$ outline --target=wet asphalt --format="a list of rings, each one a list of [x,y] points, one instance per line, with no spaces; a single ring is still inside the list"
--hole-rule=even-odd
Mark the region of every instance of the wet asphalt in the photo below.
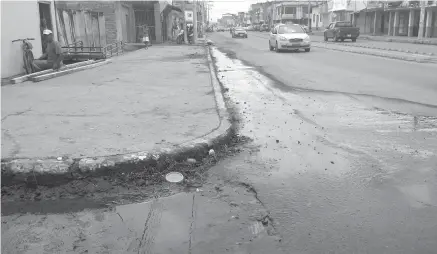
[[[210,170],[210,174],[227,182],[238,182],[250,187],[250,191],[268,212],[276,236],[283,240],[273,248],[266,244],[267,251],[258,249],[258,253],[346,253],[434,253],[437,248],[437,85],[435,72],[437,65],[413,63],[315,48],[309,53],[277,53],[269,51],[266,37],[250,35],[248,39],[232,39],[228,33],[212,33],[209,38],[215,43],[212,49],[218,78],[224,87],[228,106],[238,114],[240,135],[250,137],[252,141],[243,145],[241,153],[223,160]],[[88,208],[99,214],[101,204],[68,204],[73,208],[67,213],[53,208],[62,206],[61,200],[42,204],[50,208],[50,213],[61,213],[68,218],[76,208]],[[219,231],[209,230],[204,237],[220,236]],[[41,203],[37,203],[35,208],[41,210]],[[229,236],[235,229],[228,227]],[[131,237],[121,231],[122,237]],[[225,243],[217,239],[217,245]]]
[[[213,54],[216,64],[218,77],[227,90],[226,95],[231,105],[240,115],[240,133],[253,139],[252,143],[246,146],[244,152],[233,158],[224,161],[217,166],[226,177],[246,182],[254,187],[258,198],[269,212],[278,233],[282,239],[282,253],[434,253],[437,248],[437,85],[435,72],[437,65],[412,63],[314,48],[310,53],[277,53],[269,51],[267,39],[249,35],[249,39],[231,39],[228,33],[213,33],[210,37],[214,44]]]

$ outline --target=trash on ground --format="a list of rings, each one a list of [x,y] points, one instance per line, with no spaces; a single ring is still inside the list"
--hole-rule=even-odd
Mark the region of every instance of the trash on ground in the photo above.
[[[188,163],[192,163],[192,164],[196,163],[196,159],[192,158],[188,158],[187,161]]]
[[[181,173],[177,172],[171,172],[167,174],[166,173],[165,179],[169,182],[176,183],[181,182],[184,178],[184,177]]]
[[[215,155],[215,151],[212,149],[209,150],[209,155],[214,156]]]

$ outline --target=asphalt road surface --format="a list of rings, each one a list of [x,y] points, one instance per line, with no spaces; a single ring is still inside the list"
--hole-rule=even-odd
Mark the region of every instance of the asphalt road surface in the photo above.
[[[412,63],[375,57],[314,48],[308,53],[277,53],[269,51],[267,39],[261,34],[249,33],[249,39],[232,39],[228,33],[211,33],[210,38],[216,47],[213,52],[219,79],[228,90],[226,96],[233,101],[233,106],[240,115],[240,133],[253,139],[252,143],[245,147],[245,152],[218,165],[224,177],[235,179],[251,184],[256,192],[258,198],[269,211],[277,232],[283,240],[279,253],[435,253],[437,246],[437,81],[435,72],[437,65]]]

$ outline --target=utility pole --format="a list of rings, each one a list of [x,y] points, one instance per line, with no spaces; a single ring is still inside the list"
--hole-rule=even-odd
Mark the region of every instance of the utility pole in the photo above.
[[[183,21],[184,38],[184,43],[187,44],[188,44],[187,28],[186,17],[186,4],[184,0],[182,3],[182,5],[184,18]]]
[[[311,21],[310,17],[311,18],[310,16],[311,2],[312,1],[308,1],[308,9],[307,13],[308,17],[308,27],[310,33],[311,31]]]
[[[193,2],[193,33],[194,33],[193,38],[193,42],[194,44],[197,43],[197,36],[198,38],[197,29],[197,5],[198,1],[196,0],[194,1]]]
[[[204,0],[202,0],[202,10],[201,8],[202,12],[202,36],[206,36],[206,30],[205,30],[207,25],[206,14],[206,1]]]

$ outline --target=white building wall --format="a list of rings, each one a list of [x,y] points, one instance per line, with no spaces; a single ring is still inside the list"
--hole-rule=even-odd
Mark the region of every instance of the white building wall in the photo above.
[[[1,77],[3,78],[13,76],[19,74],[24,73],[21,45],[21,42],[16,42],[12,43],[12,40],[26,38],[34,38],[35,40],[31,41],[33,48],[32,50],[35,58],[38,58],[42,53],[42,46],[40,30],[39,7],[37,0],[16,1],[10,0],[2,0],[1,3]],[[53,28],[53,33],[57,39],[56,22],[54,13],[53,2],[49,1],[40,1],[51,3],[51,16]]]

